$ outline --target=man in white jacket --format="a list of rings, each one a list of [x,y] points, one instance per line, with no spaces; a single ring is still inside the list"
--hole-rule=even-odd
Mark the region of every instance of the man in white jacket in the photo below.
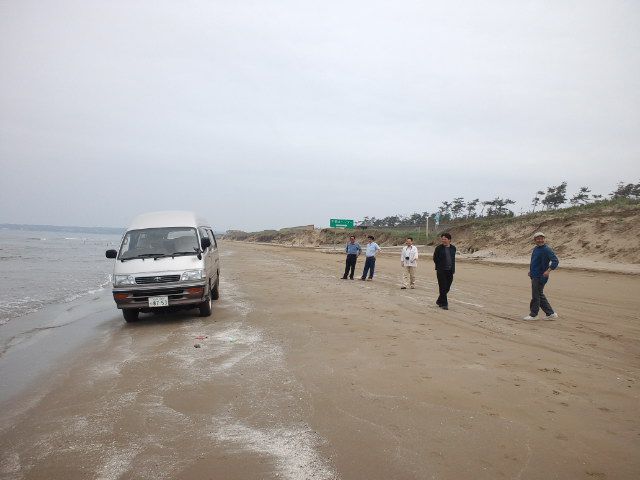
[[[406,240],[406,246],[402,248],[401,257],[401,265],[403,268],[402,289],[406,289],[409,284],[412,290],[415,288],[415,272],[417,264],[418,254],[417,247],[413,245],[413,238],[409,237]]]

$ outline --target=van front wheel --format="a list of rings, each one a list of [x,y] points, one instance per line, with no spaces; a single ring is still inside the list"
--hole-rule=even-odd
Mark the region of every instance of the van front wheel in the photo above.
[[[212,307],[211,292],[208,293],[210,293],[207,299],[199,305],[199,313],[201,317],[207,317],[211,315],[212,311]]]
[[[138,320],[139,315],[139,311],[136,309],[122,309],[123,316],[126,322],[134,322]]]

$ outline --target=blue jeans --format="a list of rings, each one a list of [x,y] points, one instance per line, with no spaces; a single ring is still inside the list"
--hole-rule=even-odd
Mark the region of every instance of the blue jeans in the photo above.
[[[375,261],[376,261],[375,257],[371,256],[366,258],[363,273],[361,278],[364,279],[366,278],[368,273],[370,279],[373,278],[375,267]]]

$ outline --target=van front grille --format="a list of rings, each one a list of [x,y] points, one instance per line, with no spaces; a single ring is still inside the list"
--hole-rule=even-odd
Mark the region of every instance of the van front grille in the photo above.
[[[156,290],[149,290],[137,291],[135,290],[130,292],[131,296],[134,301],[141,301],[148,302],[148,297],[157,296],[167,296],[171,299],[178,299],[185,298],[187,292],[182,288],[174,288],[176,289]]]
[[[154,276],[136,277],[135,280],[136,284],[144,284],[163,283],[167,283],[176,282],[180,280],[180,275],[164,275],[162,276]]]

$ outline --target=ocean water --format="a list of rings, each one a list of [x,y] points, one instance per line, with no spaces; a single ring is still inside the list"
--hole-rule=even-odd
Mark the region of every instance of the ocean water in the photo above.
[[[36,311],[52,304],[69,302],[109,287],[114,260],[105,258],[105,250],[119,246],[120,235],[64,233],[43,231],[41,232],[0,229],[0,326],[10,321],[18,321],[20,316]]]

